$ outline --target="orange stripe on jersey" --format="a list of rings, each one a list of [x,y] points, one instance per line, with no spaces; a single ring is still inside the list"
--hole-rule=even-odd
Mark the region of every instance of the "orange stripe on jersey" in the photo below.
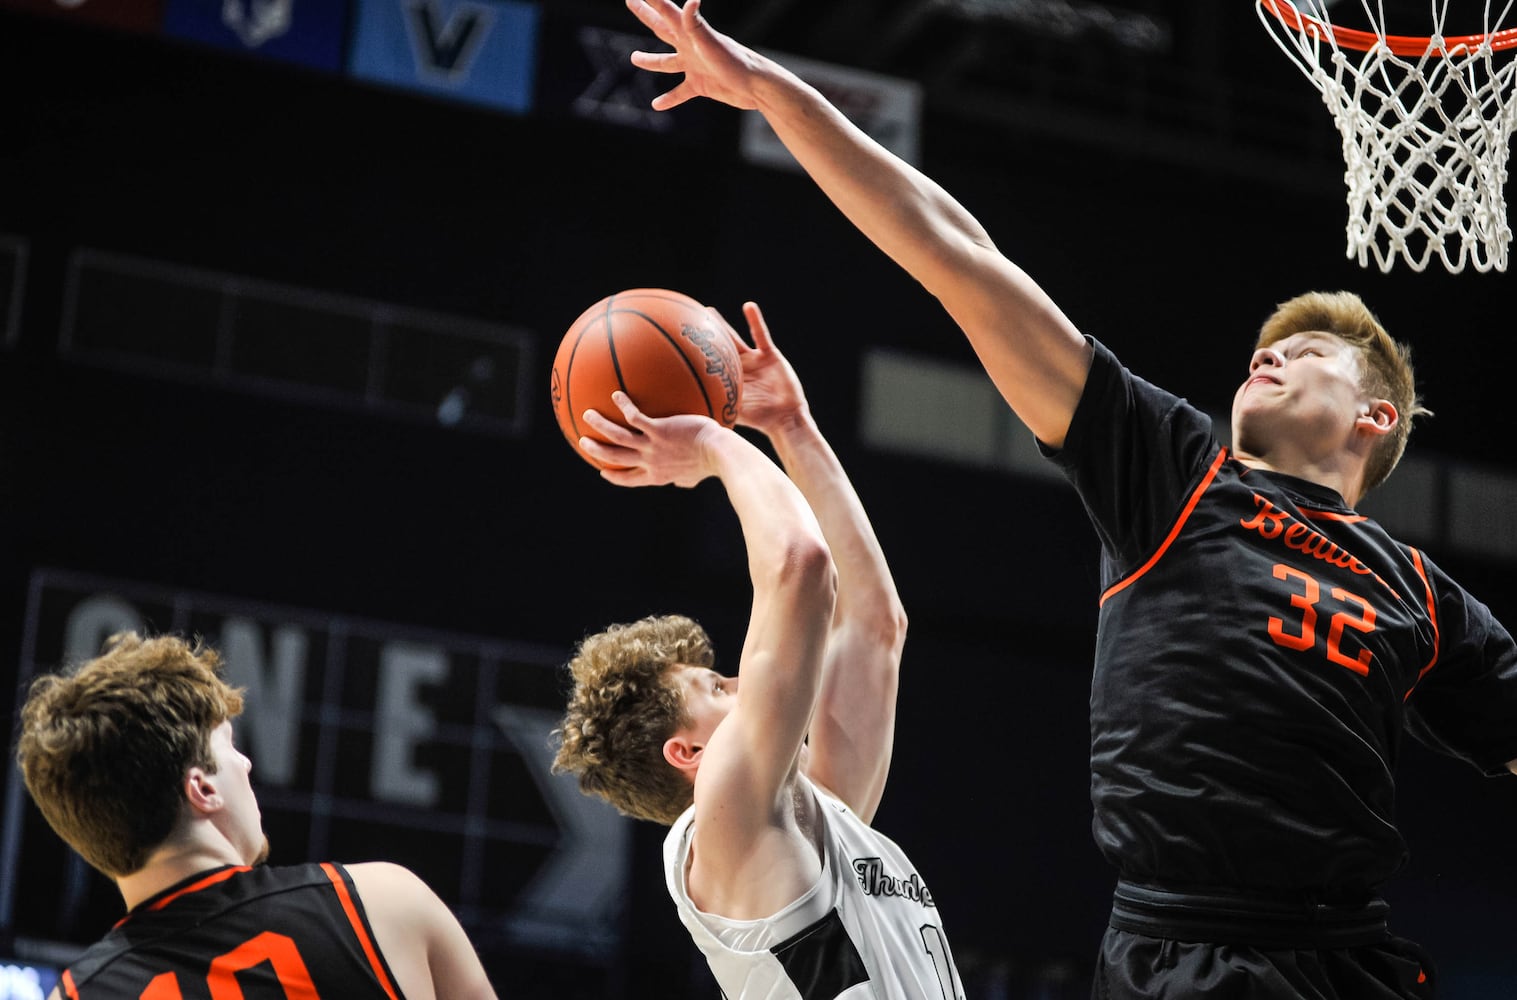
[[[1199,502],[1201,497],[1212,482],[1227,456],[1227,448],[1220,448],[1218,454],[1195,490],[1169,533],[1157,550],[1146,563],[1133,573],[1107,590],[1101,597],[1099,602],[1102,606],[1107,600],[1133,583],[1153,567],[1165,553],[1178,535]]]
[[[1313,510],[1298,507],[1303,517],[1309,520],[1318,520],[1333,521],[1350,524],[1362,522],[1369,519],[1364,515],[1358,514],[1345,514],[1331,511]]]
[[[379,983],[391,1000],[399,1000],[397,992],[390,980],[379,957],[377,947],[368,934],[345,880],[332,864],[322,862],[321,866],[334,886],[344,910]]]
[[[149,910],[154,911],[161,910],[175,900],[187,894],[198,891],[223,881],[235,875],[252,870],[246,866],[234,866],[214,873],[157,901],[150,906]]]
[[[169,971],[159,974],[153,978],[136,1000],[183,1000],[183,994],[179,987],[176,972]]]
[[[1417,572],[1424,584],[1426,592],[1426,605],[1433,631],[1434,649],[1431,659],[1421,670],[1411,686],[1404,695],[1403,701],[1407,700],[1415,689],[1416,685],[1433,667],[1437,662],[1440,650],[1440,635],[1436,607],[1436,599],[1425,569],[1420,551],[1414,548],[1409,549]]]
[[[72,1000],[79,1000],[79,995],[71,974],[70,970],[66,969],[62,972],[61,981],[65,995]]]
[[[147,907],[147,911],[159,911],[183,896],[221,882],[235,875],[252,870],[246,866],[233,866],[214,873],[169,895],[157,900]],[[113,929],[118,928],[131,919],[132,913],[129,913],[114,925]]]

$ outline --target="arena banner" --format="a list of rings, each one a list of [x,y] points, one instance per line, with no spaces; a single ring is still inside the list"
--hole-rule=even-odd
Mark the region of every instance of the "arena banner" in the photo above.
[[[651,100],[670,86],[670,78],[639,69],[630,62],[631,52],[663,47],[647,32],[627,29],[623,20],[616,27],[590,22],[549,5],[543,24],[536,111],[542,114],[643,131],[703,145],[717,140],[729,143],[736,130],[736,112],[716,102],[695,101],[667,113],[652,110]]]
[[[768,53],[817,89],[864,132],[908,163],[919,166],[922,93],[920,84],[907,80],[779,53]],[[740,144],[743,157],[751,163],[797,171],[801,169],[759,113],[743,111]]]
[[[354,26],[346,71],[356,78],[517,113],[530,111],[536,63],[540,9],[536,4],[506,0],[354,0]]]
[[[222,652],[229,681],[245,689],[245,713],[235,722],[238,745],[248,754],[273,862],[391,860],[415,869],[455,910],[476,942],[605,962],[616,952],[629,882],[631,824],[608,805],[580,794],[573,778],[551,775],[552,731],[562,713],[558,668],[569,651],[476,636],[435,633],[388,623],[133,582],[38,568],[30,578],[18,691],[34,676],[95,655],[108,635],[125,629],[203,637]],[[85,944],[120,916],[120,897],[110,883],[89,869],[46,827],[10,763],[0,824],[0,937]]]
[[[343,71],[348,0],[222,0],[212,3],[201,0],[165,0],[162,31],[169,36],[226,49],[294,63],[334,73]]]
[[[55,15],[75,21],[135,32],[152,33],[158,31],[162,10],[162,0],[0,0],[0,8],[9,8],[34,13]]]

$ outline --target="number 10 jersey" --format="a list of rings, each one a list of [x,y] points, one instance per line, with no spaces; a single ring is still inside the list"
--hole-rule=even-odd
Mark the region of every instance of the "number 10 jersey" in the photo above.
[[[194,1000],[205,997],[242,997],[248,1000],[404,1000],[379,950],[351,878],[339,864],[308,864],[284,867],[226,867],[204,872],[139,904],[103,938],[63,973],[62,994],[71,1000]]]

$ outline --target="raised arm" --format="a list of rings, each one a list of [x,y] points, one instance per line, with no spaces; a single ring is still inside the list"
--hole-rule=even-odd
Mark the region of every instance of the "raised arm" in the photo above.
[[[754,346],[750,347],[728,326],[742,362],[744,394],[738,421],[765,434],[817,518],[837,567],[838,595],[828,639],[821,691],[809,734],[809,776],[848,803],[867,822],[872,818],[883,793],[892,755],[898,674],[907,621],[888,564],[862,504],[846,472],[814,420],[798,376],[775,344],[758,305],[749,301],[743,308]]]
[[[630,10],[675,52],[633,54],[634,64],[656,72],[685,74],[683,81],[653,101],[654,109],[667,110],[699,96],[762,113],[784,144],[833,202],[865,235],[935,295],[962,329],[1004,398],[1041,441],[1061,446],[1089,368],[1092,351],[1077,330],[1039,286],[998,251],[980,224],[936,183],[883,148],[851,123],[818,92],[778,64],[714,30],[701,16],[699,0],[689,0],[682,8],[668,0],[626,0]]]
[[[601,473],[608,481],[627,486],[670,484],[691,486],[712,475],[719,479],[738,518],[747,547],[754,602],[739,666],[736,701],[704,745],[689,748],[699,759],[695,788],[697,854],[704,868],[733,875],[754,862],[756,846],[782,823],[821,682],[823,655],[836,592],[836,573],[816,517],[795,485],[769,458],[742,436],[702,416],[651,418],[642,414],[622,392],[612,396],[632,428],[622,428],[590,410],[585,420],[611,442],[605,446],[585,438],[581,445],[609,465],[626,467]]]

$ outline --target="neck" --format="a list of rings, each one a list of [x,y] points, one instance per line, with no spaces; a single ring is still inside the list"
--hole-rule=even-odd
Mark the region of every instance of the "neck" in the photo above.
[[[176,884],[204,871],[228,865],[242,865],[248,863],[232,849],[230,844],[223,841],[219,844],[195,843],[167,843],[154,850],[145,866],[132,874],[116,877],[115,882],[129,910]]]

